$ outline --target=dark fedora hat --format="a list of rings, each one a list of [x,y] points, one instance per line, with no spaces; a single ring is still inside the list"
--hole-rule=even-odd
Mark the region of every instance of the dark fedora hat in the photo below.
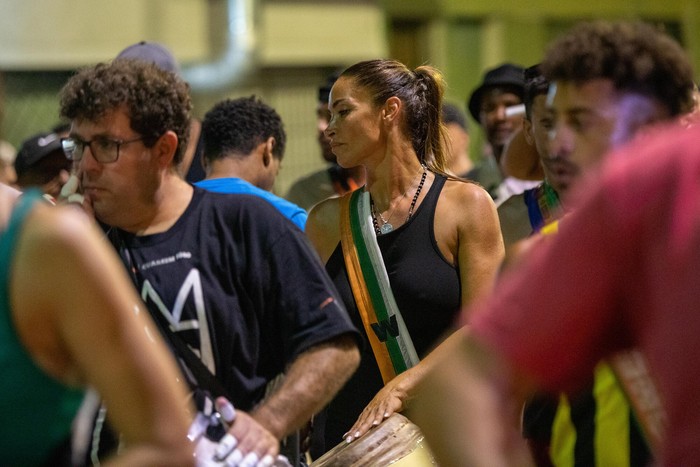
[[[513,89],[516,93],[522,99],[524,95],[524,69],[520,66],[509,63],[505,63],[497,67],[489,70],[485,73],[482,84],[473,91],[468,102],[468,108],[473,118],[478,122],[479,118],[481,99],[485,91],[494,87],[508,87]]]

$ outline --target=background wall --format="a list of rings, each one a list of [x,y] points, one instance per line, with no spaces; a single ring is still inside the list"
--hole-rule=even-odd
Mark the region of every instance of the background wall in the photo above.
[[[289,144],[275,191],[283,194],[295,178],[323,166],[315,139],[315,114],[316,88],[330,71],[363,59],[391,56],[413,67],[427,62],[443,70],[448,84],[446,99],[462,106],[484,70],[504,61],[512,61],[526,66],[540,61],[547,43],[580,19],[642,19],[662,26],[686,47],[696,69],[700,71],[700,2],[696,0],[561,0],[382,0],[0,0],[0,98],[3,102],[0,126],[0,137],[16,145],[31,134],[48,129],[58,122],[57,92],[76,68],[112,58],[125,46],[143,39],[166,43],[186,70],[209,64],[236,63],[226,86],[201,85],[194,87],[195,114],[201,117],[216,100],[256,93],[277,109],[285,121]],[[241,50],[237,62],[225,61],[229,54],[235,30],[249,41],[249,50]],[[478,126],[472,121],[472,154],[478,154],[482,141]],[[246,14],[228,15],[239,10]]]

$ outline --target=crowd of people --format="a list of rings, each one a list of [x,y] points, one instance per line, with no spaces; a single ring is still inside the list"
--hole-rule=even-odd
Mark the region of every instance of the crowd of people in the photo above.
[[[526,68],[508,62],[488,70],[464,107],[485,132],[485,154],[469,158],[469,131],[463,111],[443,100],[446,84],[440,71],[428,64],[412,69],[393,59],[363,60],[331,75],[320,87],[317,105],[319,151],[328,166],[295,182],[284,198],[271,192],[285,153],[287,135],[280,114],[256,95],[216,103],[201,120],[193,119],[190,91],[168,49],[145,41],[128,47],[112,60],[81,69],[67,81],[59,96],[62,125],[28,138],[17,151],[0,144],[0,337],[0,360],[10,375],[1,382],[3,423],[0,449],[9,465],[304,465],[340,445],[351,446],[400,412],[421,427],[438,465],[690,465],[700,454],[700,413],[697,409],[700,376],[694,366],[696,266],[700,265],[700,164],[697,89],[688,55],[674,39],[643,22],[582,22],[553,42],[539,62]]]

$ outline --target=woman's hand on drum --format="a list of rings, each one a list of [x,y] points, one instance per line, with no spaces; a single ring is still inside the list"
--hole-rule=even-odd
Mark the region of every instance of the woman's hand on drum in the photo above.
[[[378,425],[394,413],[404,410],[409,397],[409,393],[407,389],[407,382],[411,380],[410,370],[397,376],[386,384],[375,396],[365,408],[351,429],[344,435],[344,439],[349,443],[360,437],[372,428]]]

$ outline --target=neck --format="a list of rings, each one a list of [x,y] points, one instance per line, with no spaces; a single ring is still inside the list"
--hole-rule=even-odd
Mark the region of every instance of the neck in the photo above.
[[[423,169],[413,148],[410,141],[394,142],[390,141],[384,155],[376,165],[366,165],[366,186],[373,198],[376,207],[382,211],[386,210],[394,199],[399,198],[416,184]]]
[[[367,174],[367,188],[373,199],[376,207],[379,212],[383,212],[393,208],[416,189],[422,174],[426,170],[415,157],[412,162],[402,163],[395,162],[388,167]]]
[[[249,158],[245,157],[240,158],[236,157],[226,157],[207,162],[206,179],[231,178],[239,178],[257,186],[257,179],[255,170],[248,164]]]
[[[148,235],[165,232],[171,228],[183,214],[192,199],[194,188],[173,171],[169,171],[164,177],[160,185],[143,208],[144,217],[141,221],[129,226],[120,226],[123,230],[138,235]]]

